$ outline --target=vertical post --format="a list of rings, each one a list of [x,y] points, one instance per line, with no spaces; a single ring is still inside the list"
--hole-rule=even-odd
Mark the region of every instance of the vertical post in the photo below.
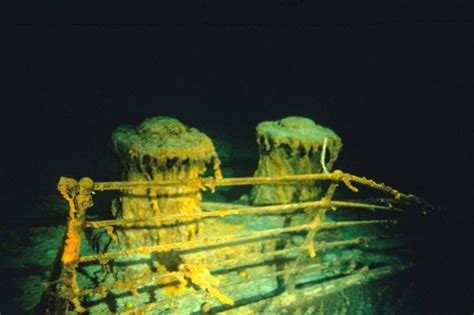
[[[317,231],[323,219],[324,219],[325,213],[330,207],[330,203],[333,196],[338,185],[337,182],[332,181],[328,188],[325,195],[321,200],[322,204],[316,209],[315,214],[312,221],[310,230],[308,232],[305,240],[303,244],[300,249],[300,252],[296,259],[293,263],[289,268],[286,274],[287,282],[287,290],[289,294],[293,294],[296,284],[297,271],[298,267],[306,256],[308,250],[310,257],[315,257],[316,255],[314,247],[314,238]]]
[[[82,233],[85,227],[85,218],[86,210],[93,206],[92,193],[94,182],[89,178],[83,178],[78,182],[74,179],[62,177],[58,184],[58,189],[63,196],[69,203],[69,217],[64,245],[64,249],[61,259],[63,270],[59,282],[61,286],[59,293],[60,299],[52,312],[56,314],[63,314],[67,313],[69,307],[69,303],[73,304],[76,312],[81,313],[87,311],[81,305],[77,294],[79,290],[77,283],[77,275],[76,271]]]

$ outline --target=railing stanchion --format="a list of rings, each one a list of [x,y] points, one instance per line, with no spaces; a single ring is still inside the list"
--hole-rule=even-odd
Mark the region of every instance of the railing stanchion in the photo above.
[[[94,184],[90,178],[82,178],[78,183],[76,180],[62,177],[58,184],[58,189],[69,204],[69,218],[67,226],[64,249],[61,259],[63,270],[59,282],[61,285],[61,289],[59,293],[59,300],[56,306],[55,314],[67,314],[69,307],[69,303],[73,304],[76,312],[81,313],[86,312],[85,308],[81,306],[79,299],[79,288],[77,282],[77,273],[76,269],[78,264],[80,244],[82,234],[85,227],[85,220],[86,210],[93,206],[92,195],[92,191]]]
[[[321,200],[321,205],[315,209],[315,214],[311,223],[311,227],[307,234],[306,238],[301,247],[300,252],[298,256],[294,262],[288,267],[286,277],[287,281],[287,285],[286,287],[289,293],[293,293],[296,285],[297,271],[299,266],[305,257],[308,250],[310,257],[315,257],[314,243],[314,239],[315,235],[321,224],[324,218],[326,212],[331,206],[331,200],[333,196],[338,185],[338,182],[333,181],[328,188],[325,195]]]

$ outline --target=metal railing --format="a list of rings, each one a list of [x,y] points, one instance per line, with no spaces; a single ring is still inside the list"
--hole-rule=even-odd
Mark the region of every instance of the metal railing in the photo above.
[[[218,291],[266,279],[277,279],[283,286],[277,295],[283,292],[290,295],[297,288],[299,276],[313,270],[323,270],[339,266],[345,266],[343,273],[347,275],[366,270],[366,266],[358,266],[354,259],[338,259],[326,262],[307,259],[316,257],[318,251],[323,251],[329,248],[353,246],[365,246],[379,236],[365,235],[345,240],[323,241],[317,240],[316,232],[360,225],[389,225],[398,223],[396,219],[355,220],[335,222],[325,222],[326,211],[342,208],[353,208],[404,213],[403,205],[420,204],[421,200],[413,195],[404,194],[382,183],[338,171],[332,173],[271,177],[228,178],[221,179],[205,178],[173,181],[111,182],[95,182],[88,178],[84,178],[78,181],[70,178],[61,178],[58,185],[59,191],[67,201],[69,206],[69,218],[62,246],[58,252],[55,267],[52,274],[51,281],[47,283],[44,295],[45,307],[49,313],[66,313],[70,311],[81,313],[89,309],[83,302],[84,297],[97,294],[104,298],[109,294],[120,292],[137,296],[147,291],[168,285],[177,285],[185,279],[198,290],[188,290],[178,296],[180,300],[200,296],[213,300],[214,305],[223,309],[238,308],[240,304]],[[93,206],[93,193],[109,190],[118,190],[123,191],[136,188],[150,188],[185,185],[205,190],[221,186],[256,185],[265,184],[284,184],[301,181],[324,181],[328,183],[326,191],[321,200],[265,206],[250,206],[232,205],[228,208],[198,213],[160,216],[144,220],[117,219],[107,220],[86,220],[87,209]],[[234,234],[230,234],[179,242],[131,248],[89,255],[81,255],[80,250],[81,239],[85,229],[94,229],[103,228],[114,242],[118,242],[114,229],[118,228],[145,227],[153,229],[171,222],[188,222],[192,219],[205,222],[209,218],[249,215],[257,216],[270,214],[289,215],[303,209],[308,219],[304,224]],[[81,288],[78,284],[78,269],[83,265],[96,263],[105,266],[112,260],[126,256],[174,251],[205,251],[214,246],[229,246],[255,243],[265,239],[276,239],[294,233],[306,233],[301,244],[260,252],[255,252],[245,257],[233,257],[206,263],[194,263],[176,271],[164,272],[155,272],[144,277],[122,282],[104,283],[91,287]],[[186,272],[186,267],[208,271],[208,281],[212,280],[215,271],[261,264],[274,264],[275,259],[286,259],[283,267],[278,270],[236,281],[221,284],[218,288],[207,287],[193,278],[192,274]],[[389,196],[383,204],[334,200],[336,189],[341,184],[354,192],[359,191],[356,186],[363,186],[383,192]],[[145,313],[153,309],[171,305],[177,300],[175,296],[134,306],[130,305],[119,312],[124,314]]]

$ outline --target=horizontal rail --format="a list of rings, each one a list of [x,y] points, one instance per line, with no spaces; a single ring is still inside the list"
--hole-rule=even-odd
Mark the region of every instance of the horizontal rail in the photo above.
[[[278,184],[303,181],[325,181],[329,180],[342,182],[352,190],[357,191],[357,188],[351,185],[351,181],[388,193],[398,199],[401,198],[410,199],[415,197],[411,195],[406,195],[393,188],[382,183],[378,183],[372,180],[366,178],[353,175],[337,170],[330,173],[307,174],[297,175],[292,175],[276,177],[253,177],[231,178],[203,178],[167,181],[160,181],[110,182],[98,182],[94,183],[94,190],[98,191],[111,190],[124,190],[138,188],[150,188],[164,186],[190,186],[204,189],[207,187],[212,188],[220,186],[260,185],[261,184]]]
[[[207,268],[216,268],[224,266],[226,267],[232,267],[241,266],[245,263],[257,263],[268,258],[287,255],[292,252],[300,251],[303,249],[305,249],[304,246],[298,246],[281,250],[270,251],[270,252],[252,254],[252,257],[244,257],[234,258],[214,263],[204,264]],[[346,246],[365,244],[370,240],[377,238],[375,237],[359,237],[348,240],[341,240],[329,242],[318,242],[314,245],[319,248],[324,248],[324,249],[333,247]]]
[[[87,222],[87,227],[93,227],[95,228],[114,225],[125,225],[134,226],[143,224],[147,224],[159,226],[164,222],[185,221],[191,219],[196,219],[222,217],[232,215],[260,214],[284,211],[293,210],[310,207],[316,207],[321,206],[322,202],[320,201],[315,201],[313,202],[306,202],[278,205],[267,206],[249,207],[244,208],[240,207],[232,209],[214,211],[210,212],[186,214],[169,215],[158,217],[148,220],[139,220],[127,219],[95,221]]]
[[[86,223],[86,227],[95,228],[110,226],[126,226],[130,227],[135,226],[154,226],[158,227],[167,222],[186,221],[193,219],[200,219],[220,217],[235,215],[267,214],[272,213],[282,213],[299,209],[315,207],[319,207],[323,205],[323,201],[316,201],[312,202],[302,202],[282,205],[262,206],[255,207],[251,206],[244,207],[240,206],[238,208],[199,213],[172,215],[163,216],[145,220],[125,219],[121,219],[94,221],[90,221]],[[354,202],[332,201],[324,203],[324,207],[343,207],[364,208],[374,210],[383,210],[399,212],[405,212],[407,210],[391,207]]]
[[[94,185],[94,190],[102,191],[105,190],[118,190],[138,188],[151,188],[159,186],[170,186],[191,185],[195,185],[201,181],[211,183],[216,187],[221,186],[239,186],[246,185],[269,184],[295,182],[302,181],[306,181],[329,180],[333,179],[332,173],[327,174],[315,174],[295,175],[276,177],[249,177],[233,178],[211,179],[212,178],[202,179],[172,180],[164,181],[137,181],[131,182],[127,181],[105,182],[96,182]]]
[[[174,250],[183,250],[205,246],[219,245],[226,242],[238,242],[250,240],[256,238],[279,235],[279,234],[303,231],[313,228],[311,224],[306,224],[299,226],[273,229],[238,235],[229,235],[201,240],[197,240],[191,241],[149,246],[115,252],[80,257],[77,262],[82,263],[101,260],[104,261],[118,257],[128,256],[138,254],[148,254],[154,252],[164,252]],[[329,229],[348,226],[371,224],[396,224],[397,220],[366,220],[364,221],[349,221],[330,223],[323,223],[320,225],[320,229]]]

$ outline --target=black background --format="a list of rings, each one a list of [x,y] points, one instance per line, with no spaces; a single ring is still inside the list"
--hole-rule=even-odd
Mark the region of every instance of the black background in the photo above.
[[[337,167],[385,181],[438,202],[448,203],[454,198],[465,198],[470,188],[473,131],[470,110],[473,103],[472,22],[471,7],[456,2],[436,3],[358,4],[324,7],[311,1],[279,1],[257,5],[245,2],[225,5],[205,0],[192,6],[141,8],[96,8],[85,11],[75,7],[33,8],[21,11],[10,28],[11,54],[5,61],[12,74],[7,81],[4,104],[1,108],[4,150],[1,174],[16,190],[25,187],[21,177],[38,175],[54,167],[47,162],[86,152],[99,152],[110,143],[110,132],[119,124],[136,123],[153,115],[171,115],[192,126],[213,125],[231,131],[233,139],[253,142],[255,125],[261,121],[292,115],[308,116],[323,125],[333,128],[344,140],[344,150]]]

